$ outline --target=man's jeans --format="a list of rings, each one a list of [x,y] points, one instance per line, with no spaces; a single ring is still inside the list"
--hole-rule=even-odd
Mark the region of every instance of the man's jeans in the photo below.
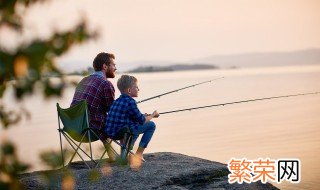
[[[139,134],[143,134],[143,135],[139,144],[139,147],[146,148],[152,137],[156,127],[155,123],[151,121],[148,122],[140,126],[136,129],[131,128],[131,133],[132,131],[133,135],[131,146],[133,147],[134,144],[139,135]]]

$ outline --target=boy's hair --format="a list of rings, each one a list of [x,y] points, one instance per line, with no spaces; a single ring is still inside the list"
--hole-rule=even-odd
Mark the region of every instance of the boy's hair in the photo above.
[[[123,75],[118,79],[117,84],[117,86],[121,93],[125,92],[128,88],[132,87],[138,80],[133,76],[127,75]]]
[[[115,59],[115,58],[114,54],[102,52],[98,54],[94,59],[93,63],[93,67],[95,71],[101,71],[103,67],[103,64],[106,64],[108,67],[111,61],[111,59]]]

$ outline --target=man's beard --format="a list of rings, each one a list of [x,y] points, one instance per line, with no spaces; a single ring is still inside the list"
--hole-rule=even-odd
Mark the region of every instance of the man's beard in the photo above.
[[[106,78],[115,78],[115,72],[110,71],[112,70],[108,70],[104,73],[106,74]]]

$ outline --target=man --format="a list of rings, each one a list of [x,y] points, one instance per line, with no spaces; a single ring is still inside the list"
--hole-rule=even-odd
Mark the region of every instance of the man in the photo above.
[[[71,105],[72,106],[83,100],[87,101],[89,112],[89,120],[90,126],[99,136],[105,142],[107,138],[103,130],[105,124],[107,113],[109,109],[115,98],[115,91],[114,87],[111,82],[106,79],[115,77],[116,65],[114,61],[115,57],[112,53],[105,53],[103,52],[98,54],[95,58],[93,62],[94,73],[82,79],[77,86],[75,92]],[[110,147],[106,147],[110,159],[114,159],[116,157],[109,148]]]

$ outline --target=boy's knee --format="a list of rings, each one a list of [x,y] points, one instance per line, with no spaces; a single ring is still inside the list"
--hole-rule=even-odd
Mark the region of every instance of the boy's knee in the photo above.
[[[155,130],[156,129],[156,125],[153,121],[149,121],[149,128]]]

